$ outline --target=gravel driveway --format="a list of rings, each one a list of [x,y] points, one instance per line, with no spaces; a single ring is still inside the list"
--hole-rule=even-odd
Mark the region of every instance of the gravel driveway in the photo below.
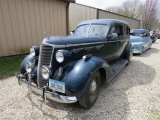
[[[110,84],[103,85],[96,103],[90,110],[86,110],[81,107],[76,103],[72,104],[60,104],[53,101],[48,100],[44,102],[41,98],[41,96],[28,92],[27,88],[24,88],[18,85],[17,81],[15,77],[11,77],[4,80],[0,80],[0,119],[18,119],[22,120],[27,119],[63,119],[68,120],[80,119],[87,120],[91,119],[100,120],[154,120],[160,120],[160,40],[157,40],[152,46],[152,48],[144,53],[143,55],[139,56],[140,55],[133,56],[132,60],[129,66],[127,66],[114,78]]]

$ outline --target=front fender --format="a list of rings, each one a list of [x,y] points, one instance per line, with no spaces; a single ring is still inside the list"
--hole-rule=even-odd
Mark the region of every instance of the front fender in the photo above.
[[[34,60],[37,60],[38,61],[38,56],[33,56],[30,54],[28,54],[24,59],[22,62],[20,66],[20,70],[22,74],[25,74],[26,72],[25,65],[27,61],[32,62],[33,64]],[[35,61],[35,66],[36,66],[38,62],[36,62]],[[35,71],[35,70],[34,69],[34,71]]]
[[[109,80],[111,78],[112,74],[110,67],[106,61],[100,58],[92,56],[92,57],[87,60],[81,59],[79,61],[70,63],[70,64],[74,64],[73,66],[71,65],[72,67],[72,69],[68,69],[68,71],[64,73],[66,74],[62,76],[65,76],[61,79],[64,83],[65,82],[66,89],[66,93],[69,95],[74,95],[78,98],[83,94],[84,90],[84,89],[86,86],[88,80],[93,73],[101,68],[103,68],[105,70],[106,76],[106,80]]]

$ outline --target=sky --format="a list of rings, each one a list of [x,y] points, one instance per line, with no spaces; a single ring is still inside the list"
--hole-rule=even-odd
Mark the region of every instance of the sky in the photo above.
[[[76,0],[76,4],[77,3],[89,6],[98,8],[103,9],[107,8],[108,7],[114,6],[118,6],[122,5],[123,2],[127,0]],[[146,0],[139,0],[143,2]]]

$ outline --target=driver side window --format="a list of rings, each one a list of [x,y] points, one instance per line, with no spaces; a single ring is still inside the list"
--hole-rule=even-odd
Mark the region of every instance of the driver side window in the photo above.
[[[122,25],[116,25],[114,26],[113,26],[111,30],[109,35],[113,36],[111,37],[113,38],[117,38],[123,36],[123,29]]]

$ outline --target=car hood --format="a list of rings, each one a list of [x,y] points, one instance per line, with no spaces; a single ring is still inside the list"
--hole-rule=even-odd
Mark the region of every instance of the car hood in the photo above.
[[[137,42],[135,43],[142,42],[142,40],[143,38],[139,36],[130,36],[130,43]]]
[[[96,42],[102,42],[107,39],[104,39],[106,38],[102,36],[90,35],[82,35],[84,36],[76,35],[72,35],[68,36],[50,36],[44,39],[46,43],[57,45],[61,45],[72,44],[87,43]]]
[[[134,45],[137,44],[135,45],[145,44],[142,42],[131,42],[132,45]]]

